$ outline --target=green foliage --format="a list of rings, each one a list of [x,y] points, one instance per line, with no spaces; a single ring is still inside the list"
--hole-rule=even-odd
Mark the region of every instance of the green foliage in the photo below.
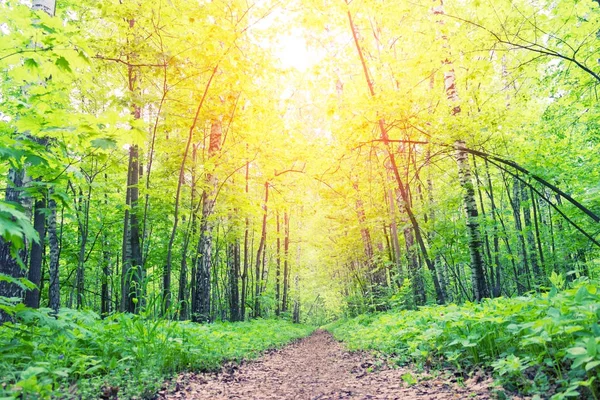
[[[280,346],[292,340],[309,334],[312,328],[283,321],[267,320],[255,320],[251,322],[200,325],[189,322],[176,322],[164,319],[155,320],[133,315],[117,314],[103,320],[93,312],[62,309],[57,318],[52,317],[49,309],[33,310],[22,307],[17,313],[19,322],[15,324],[5,324],[0,329],[0,397],[12,398],[34,396],[49,398],[57,395],[62,398],[97,398],[102,389],[118,388],[118,398],[150,397],[158,390],[166,377],[181,371],[209,371],[218,369],[221,363],[228,360],[237,361],[255,357],[266,349]]]
[[[13,249],[17,250],[24,246],[24,240],[26,239],[38,241],[38,236],[31,223],[28,216],[16,206],[10,203],[0,201],[0,237],[6,241],[11,242]]]
[[[554,400],[567,396],[596,397],[598,390],[598,368],[600,364],[600,329],[598,325],[600,314],[600,291],[597,284],[580,281],[573,288],[560,292],[554,287],[549,293],[537,296],[486,300],[480,304],[468,303],[464,305],[430,306],[414,311],[397,311],[359,316],[355,318],[338,321],[326,327],[339,339],[345,341],[350,349],[371,349],[397,358],[399,362],[414,362],[421,365],[437,360],[439,366],[453,366],[461,371],[481,366],[492,369],[499,380],[507,388],[529,394],[554,392]]]

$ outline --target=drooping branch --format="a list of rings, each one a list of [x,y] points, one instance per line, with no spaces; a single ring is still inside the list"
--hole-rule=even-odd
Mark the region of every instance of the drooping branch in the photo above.
[[[570,224],[587,238],[593,243],[600,248],[600,242],[599,242],[571,219],[556,205],[546,196],[536,188],[517,174],[513,172],[499,164],[491,160],[488,160],[490,164],[492,164],[514,177],[522,183],[528,187],[541,198],[545,201],[556,211]]]
[[[600,222],[600,218],[599,216],[566,193],[546,180],[532,173],[528,170],[513,161],[505,159],[476,150],[465,148],[468,153],[478,156],[484,159],[491,160],[507,165],[525,174],[553,191],[577,207],[596,222]]]

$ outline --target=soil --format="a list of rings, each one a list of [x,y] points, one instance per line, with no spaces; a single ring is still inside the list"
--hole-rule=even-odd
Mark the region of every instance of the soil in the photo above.
[[[169,384],[170,389],[165,389],[158,394],[158,399],[214,399],[259,399],[263,400],[278,399],[326,400],[341,399],[400,399],[404,400],[421,399],[441,400],[450,399],[492,399],[493,382],[491,378],[482,373],[476,373],[466,380],[458,379],[453,373],[418,374],[407,368],[393,368],[365,352],[349,352],[326,331],[316,331],[313,335],[278,350],[268,352],[257,360],[243,363],[225,365],[219,373],[203,374],[182,374]]]

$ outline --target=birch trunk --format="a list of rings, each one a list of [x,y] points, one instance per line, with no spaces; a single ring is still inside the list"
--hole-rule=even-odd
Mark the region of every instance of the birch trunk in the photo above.
[[[202,198],[202,216],[200,230],[200,236],[198,246],[198,258],[197,262],[195,283],[196,287],[192,310],[192,320],[196,322],[209,322],[211,319],[211,286],[212,246],[212,232],[214,224],[211,218],[216,200],[215,198],[217,187],[217,176],[213,173],[207,173],[207,188],[203,191]],[[220,121],[213,121],[211,124],[208,157],[213,158],[220,150],[221,146],[222,126]]]

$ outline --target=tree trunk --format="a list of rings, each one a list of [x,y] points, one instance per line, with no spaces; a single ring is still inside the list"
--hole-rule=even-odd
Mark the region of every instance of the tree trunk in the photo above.
[[[84,308],[85,274],[85,265],[86,249],[88,240],[89,224],[89,217],[92,187],[92,183],[91,179],[88,183],[88,189],[85,199],[80,189],[79,209],[78,211],[79,241],[79,249],[76,276],[76,305],[78,309]]]
[[[57,232],[56,221],[57,214],[55,201],[52,197],[52,188],[49,193],[48,206],[49,211],[48,222],[48,239],[50,251],[49,270],[49,285],[48,289],[49,307],[54,310],[54,313],[58,313],[60,306],[60,291],[59,268],[59,241]]]
[[[167,310],[170,306],[171,298],[171,287],[172,251],[179,221],[179,207],[181,192],[185,179],[185,166],[189,152],[190,147],[192,143],[194,131],[198,121],[200,111],[204,102],[208,88],[212,82],[213,72],[205,90],[204,95],[200,101],[194,118],[189,130],[187,141],[182,160],[180,165],[175,200],[174,221],[167,249],[166,264],[163,273],[163,300],[164,308],[163,312]],[[218,134],[220,142],[220,137],[221,123],[213,123],[214,129],[211,125],[211,146],[212,142],[213,130],[218,128],[219,132]],[[195,165],[196,150],[195,145],[192,151],[193,161]],[[192,202],[192,212],[194,207]],[[221,147],[219,142],[218,147]],[[192,189],[193,191],[193,182]],[[187,251],[187,243],[186,248]]]
[[[26,184],[27,178],[25,168],[17,169],[10,167],[8,174],[8,182],[5,194],[6,201],[16,203],[24,207],[26,214],[30,215],[31,211],[31,205],[27,198],[24,197],[22,191]],[[6,241],[0,237],[0,274],[4,274],[11,278],[18,279],[23,278],[26,273],[21,267],[18,259],[14,257],[11,251],[15,244]],[[0,296],[10,298],[23,298],[23,291],[20,286],[14,283],[2,280],[0,283]],[[55,0],[34,0],[32,4],[32,9],[36,10],[40,9],[46,12],[49,16],[54,16],[56,5]],[[23,238],[23,246],[19,249],[18,256],[21,262],[27,263],[26,259],[28,251],[26,238]],[[0,309],[0,324],[13,319],[8,314]],[[39,301],[39,287],[37,295]],[[43,243],[38,244],[43,247]]]
[[[398,284],[401,285],[404,278],[404,272],[402,268],[401,257],[401,253],[398,235],[398,229],[396,219],[396,208],[394,200],[393,189],[390,188],[388,191],[389,210],[390,218],[390,229],[391,243],[394,257],[394,261],[396,265],[397,271],[399,278]]]
[[[46,219],[44,211],[46,204],[46,199],[45,196],[43,198],[39,199],[35,202],[34,226],[39,238],[39,242],[32,243],[30,257],[30,264],[28,276],[29,281],[36,285],[36,288],[30,290],[25,293],[25,305],[32,308],[39,308],[40,298],[40,289],[42,272],[43,250],[44,252],[45,241]]]
[[[34,10],[41,10],[47,13],[48,15],[53,16],[55,15],[56,7],[56,0],[33,0],[32,3],[32,7],[30,7]]]
[[[12,278],[19,279],[24,277],[25,273],[18,261],[11,252],[13,245],[11,242],[7,242],[0,236],[0,274],[4,274]],[[23,196],[22,191],[25,184],[25,173],[24,169],[19,169],[9,168],[8,183],[5,196],[6,201],[23,205]],[[11,298],[22,298],[24,292],[19,285],[2,280],[0,283],[0,296]],[[18,252],[19,257],[23,260],[25,259],[27,250],[25,244],[25,238],[23,238],[24,245]],[[0,325],[4,322],[12,320],[4,311],[0,310]]]
[[[245,219],[244,242],[244,258],[243,271],[241,277],[242,288],[241,295],[241,299],[240,320],[244,321],[246,318],[246,310],[247,290],[248,286],[249,248],[249,218],[247,215]],[[245,175],[245,192],[246,198],[248,197],[249,187],[249,163],[247,160],[246,164]]]
[[[297,274],[295,277],[296,297],[294,301],[293,314],[293,323],[300,323],[300,300],[298,296],[299,290],[299,278]]]
[[[198,261],[197,259],[195,286],[196,284],[195,297],[192,304],[192,320],[195,322],[209,322],[211,319],[211,291],[212,239],[212,232],[214,222],[210,219],[213,213],[216,200],[217,179],[215,173],[207,173],[207,188],[203,191],[202,198],[202,216],[200,230],[200,236],[198,244]],[[209,158],[214,158],[220,150],[221,146],[222,126],[220,121],[213,121],[211,124],[208,155]]]
[[[131,191],[131,148],[128,165],[128,170],[126,186],[126,205],[124,214],[121,257],[122,261],[121,270],[121,291],[120,308],[121,312],[130,312],[129,304],[131,281],[130,269],[131,265],[131,254],[129,237],[130,225]]]
[[[495,273],[495,285],[492,289],[494,297],[499,297],[501,294],[501,275],[502,266],[500,260],[500,254],[498,232],[497,218],[496,216],[497,210],[495,202],[493,187],[489,170],[488,160],[485,160],[485,167],[487,179],[488,190],[491,207],[491,212],[493,223],[493,229],[492,234],[494,251],[493,256],[494,262],[496,266]]]
[[[465,145],[463,141],[455,141],[456,156],[459,169],[459,177],[463,192],[464,203],[467,217],[467,228],[469,239],[469,247],[471,262],[471,275],[474,299],[478,301],[489,296],[488,288],[485,282],[483,252],[483,245],[479,228],[478,213],[474,190],[468,158],[468,154],[465,150]]]
[[[353,187],[356,192],[356,200],[355,204],[356,208],[356,213],[358,218],[363,245],[369,277],[372,282],[377,285],[385,285],[385,271],[381,269],[378,270],[374,262],[374,251],[370,232],[367,225],[364,207],[357,182],[353,182]]]
[[[524,184],[520,184],[521,193],[521,204],[523,212],[523,219],[525,226],[525,231],[528,247],[529,259],[534,277],[534,281],[537,286],[541,285],[543,278],[538,262],[537,256],[537,252],[531,217],[531,207],[528,188]]]
[[[487,227],[486,228],[482,228],[483,234],[485,254],[487,257],[485,263],[488,269],[484,269],[485,278],[487,284],[489,281],[488,288],[489,293],[493,296],[493,291],[496,286],[495,279],[490,242]],[[473,169],[481,211],[482,220],[486,223],[487,217],[484,204],[480,178],[475,155],[472,156],[473,164]]]
[[[429,257],[421,232],[418,222],[412,210],[408,193],[408,186],[405,185],[400,176],[398,167],[396,161],[395,154],[392,150],[390,145],[388,133],[383,119],[379,119],[378,124],[382,140],[385,146],[389,159],[398,187],[402,202],[413,228],[415,237],[429,270],[432,272],[432,278],[436,293],[438,303],[442,305],[445,301],[437,275],[435,272],[435,267],[432,261]],[[371,97],[375,97],[375,92],[361,48],[358,39],[358,35],[355,28],[350,11],[347,14],[356,49],[359,55],[364,74]]]
[[[186,320],[188,311],[186,295],[187,295],[187,277],[188,273],[187,266],[188,249],[191,238],[192,224],[195,224],[194,211],[193,207],[194,203],[193,194],[192,197],[192,207],[190,219],[190,222],[186,230],[182,252],[181,259],[179,280],[178,295],[179,320]],[[165,304],[163,312],[168,310]],[[163,290],[165,281],[163,275]]]
[[[269,186],[269,182],[267,180],[264,185],[265,189],[265,194],[263,206],[263,217],[262,222],[261,237],[258,248],[255,266],[255,286],[254,309],[254,317],[258,317],[261,315],[260,308],[260,297],[262,284],[261,279],[261,267],[266,239],[267,220],[268,206]]]
[[[280,218],[279,211],[277,211],[276,218],[276,276],[276,280],[275,284],[276,288],[276,315],[279,316],[281,308],[280,299],[280,293],[281,289],[280,285],[281,265],[281,243],[280,236],[281,232],[280,227]]]
[[[524,294],[526,290],[530,290],[531,289],[529,276],[528,259],[525,239],[524,238],[521,218],[520,214],[521,210],[520,193],[520,184],[517,178],[514,178],[513,183],[513,193],[511,201],[517,237],[519,244],[519,253],[521,262],[517,265],[519,266],[517,273],[516,281],[517,291],[519,295]],[[510,193],[507,186],[507,191],[510,199]],[[527,283],[526,286],[523,282],[524,279]]]
[[[530,193],[532,201],[532,206],[534,214],[535,235],[537,243],[540,260],[541,266],[543,269],[545,266],[545,259],[542,244],[541,234],[539,224],[539,222],[543,222],[541,216],[539,208],[539,204],[534,196],[534,192],[530,187]],[[541,281],[538,283],[542,285],[545,278],[543,271],[541,275]]]
[[[144,276],[140,243],[140,232],[138,219],[139,197],[139,162],[138,158],[139,154],[138,146],[133,146],[132,165],[131,209],[130,218],[130,236],[133,277],[133,282],[135,290],[135,297],[137,300],[132,306],[131,310],[137,313],[141,304],[143,292],[142,288]]]
[[[447,268],[442,262],[439,252],[435,256],[434,260],[435,270],[437,274],[441,290],[446,301],[449,301],[448,288],[448,281],[445,269]],[[429,210],[429,219],[432,227],[433,227],[436,219],[435,212],[435,208],[433,192],[433,183],[431,178],[429,175],[427,178],[428,204]],[[436,237],[435,228],[431,232],[427,237],[430,242]],[[428,149],[427,154],[427,163],[429,166],[430,153]]]
[[[233,321],[240,321],[239,298],[239,288],[238,284],[240,268],[240,244],[237,239],[230,247],[231,258],[228,260],[229,268],[229,298],[230,320]]]
[[[287,210],[284,214],[284,260],[283,283],[282,308],[282,312],[286,312],[288,309],[289,277],[290,275],[289,260],[289,251],[290,231],[289,224],[290,222]]]

